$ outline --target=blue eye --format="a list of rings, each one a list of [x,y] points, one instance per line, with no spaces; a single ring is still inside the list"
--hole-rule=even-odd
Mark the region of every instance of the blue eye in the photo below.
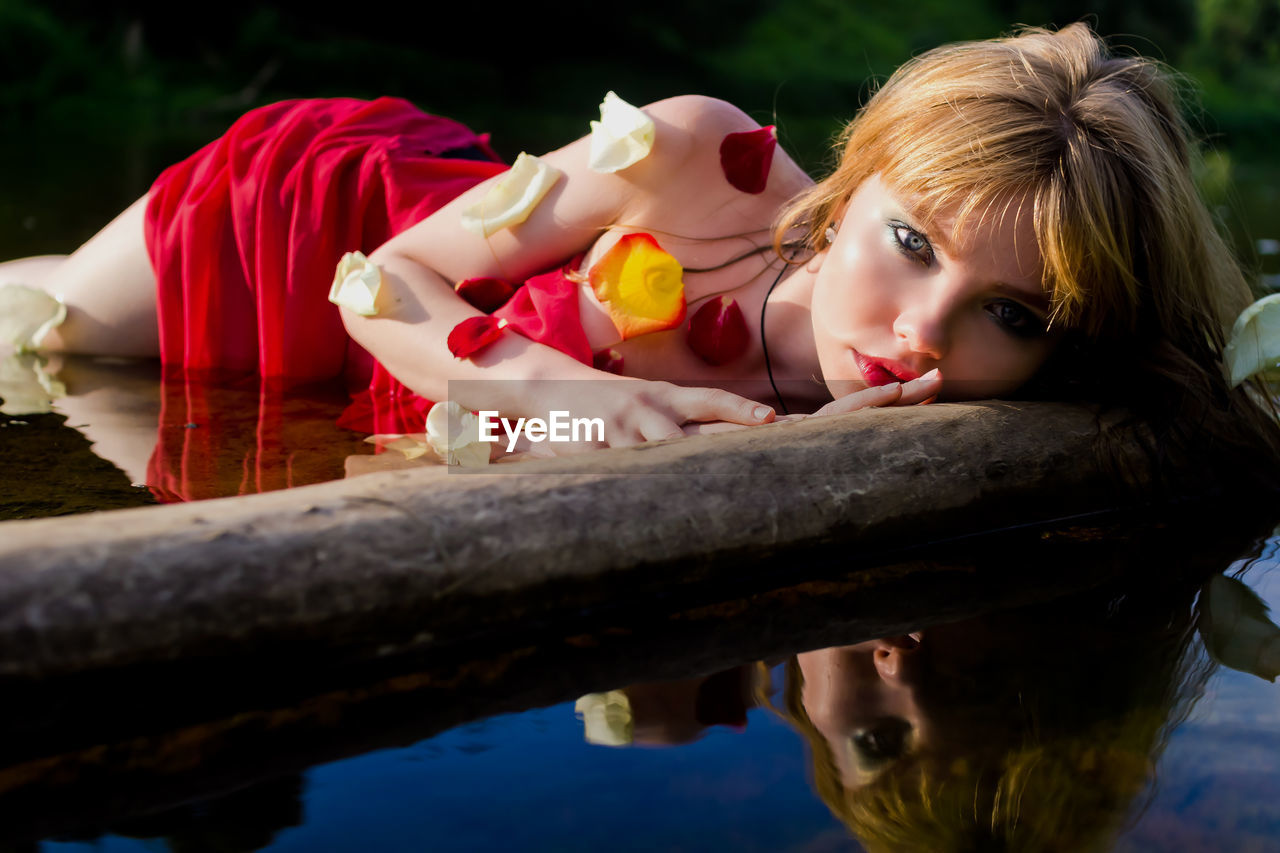
[[[1029,339],[1043,336],[1046,332],[1044,322],[1031,311],[1018,303],[1008,300],[996,300],[987,306],[988,311],[995,321],[1001,325],[1006,331],[1015,336]]]
[[[917,231],[901,223],[889,223],[894,238],[899,248],[908,258],[926,265],[933,261],[933,250],[928,240]]]

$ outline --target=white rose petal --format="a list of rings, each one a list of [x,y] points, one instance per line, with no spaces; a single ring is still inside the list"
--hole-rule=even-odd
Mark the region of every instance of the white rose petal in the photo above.
[[[575,712],[583,722],[585,739],[588,743],[605,746],[627,746],[633,743],[633,719],[628,697],[621,690],[604,693],[593,693],[582,696],[575,704]]]
[[[40,355],[24,352],[16,352],[0,360],[0,413],[15,416],[46,413],[52,411],[52,401],[66,395],[66,389],[62,382],[47,374],[44,369],[45,361]]]
[[[428,450],[428,445],[425,438],[419,439],[413,436],[398,434],[380,434],[367,437],[364,441],[374,444],[382,450],[393,450],[399,452],[408,460],[416,459],[426,454]]]
[[[337,266],[329,295],[329,301],[364,316],[373,316],[379,312],[376,303],[382,280],[380,268],[359,251],[346,253]]]
[[[487,237],[504,228],[523,222],[564,173],[536,157],[522,151],[510,169],[499,178],[480,201],[468,207],[462,214],[462,227],[470,232]]]
[[[436,452],[448,465],[463,467],[481,467],[489,464],[491,444],[479,440],[479,418],[452,400],[434,403],[426,418],[427,441]]]
[[[1280,294],[1273,294],[1255,302],[1244,310],[1236,320],[1223,353],[1225,366],[1233,388],[1252,375],[1277,364],[1280,359]]]
[[[1280,673],[1280,629],[1269,619],[1267,604],[1251,589],[1238,579],[1215,574],[1202,588],[1201,616],[1199,630],[1210,655],[1221,664],[1273,682]]]
[[[0,342],[8,343],[18,350],[34,349],[39,347],[48,331],[62,323],[66,316],[66,308],[61,299],[38,289],[19,284],[2,284],[0,288]]]
[[[655,133],[654,122],[644,112],[619,98],[614,92],[609,91],[600,106],[601,120],[590,122],[591,134],[589,165],[592,170],[602,173],[612,173],[626,168],[648,156],[654,143]]]

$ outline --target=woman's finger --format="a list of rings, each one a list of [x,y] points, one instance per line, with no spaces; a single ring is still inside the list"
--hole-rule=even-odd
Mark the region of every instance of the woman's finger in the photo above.
[[[870,407],[888,406],[897,403],[903,392],[903,383],[890,383],[885,385],[867,388],[841,397],[827,404],[813,414],[817,416],[840,414]]]
[[[894,404],[900,406],[913,405],[926,402],[937,395],[941,390],[943,380],[940,371],[936,368],[915,379],[902,384],[902,397]]]
[[[687,388],[675,387],[673,393],[671,403],[677,418],[685,422],[695,421],[700,422],[723,421],[745,425],[755,425],[773,421],[775,413],[772,407],[756,402],[724,390],[708,388]]]

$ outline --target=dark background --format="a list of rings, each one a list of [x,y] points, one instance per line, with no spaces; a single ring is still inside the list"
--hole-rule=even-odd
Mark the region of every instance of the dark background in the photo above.
[[[145,189],[159,169],[197,148],[250,107],[287,97],[398,95],[492,133],[495,146],[504,156],[549,150],[583,134],[609,88],[636,105],[688,91],[732,100],[763,123],[777,123],[783,145],[811,172],[822,171],[831,136],[865,98],[871,87],[911,54],[946,41],[1000,35],[1020,23],[1057,26],[1085,18],[1117,45],[1162,59],[1184,71],[1201,107],[1189,105],[1210,142],[1239,156],[1266,156],[1280,125],[1280,0],[1114,0],[1087,7],[1061,0],[921,0],[893,3],[840,0],[648,0],[642,3],[542,3],[517,6],[456,2],[330,4],[233,0],[210,4],[132,2],[0,0],[0,257],[69,250]]]

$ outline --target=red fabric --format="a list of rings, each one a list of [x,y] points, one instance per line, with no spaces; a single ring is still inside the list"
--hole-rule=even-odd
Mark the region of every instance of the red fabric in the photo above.
[[[427,115],[401,99],[384,98],[369,102],[347,99],[288,101],[257,108],[238,119],[222,137],[161,174],[152,188],[146,215],[146,242],[157,277],[161,357],[165,364],[192,369],[252,370],[264,377],[286,376],[300,380],[369,375],[373,359],[348,341],[337,308],[326,300],[337,262],[345,251],[370,251],[475,184],[507,168],[498,162],[444,158],[435,155],[473,145],[487,151],[487,140],[450,119]]]
[[[481,135],[450,119],[429,115],[400,99],[384,98],[373,101],[346,99],[288,101],[261,107],[244,115],[221,137],[163,172],[151,188],[144,231],[156,278],[161,355],[170,388],[149,481],[166,500],[204,497],[191,487],[196,469],[212,464],[218,450],[205,397],[184,392],[183,374],[213,370],[248,371],[266,379],[285,378],[292,383],[344,377],[357,392],[337,425],[365,433],[420,432],[430,403],[407,389],[346,335],[337,307],[326,300],[336,265],[345,251],[371,251],[479,182],[506,169]],[[523,334],[561,349],[590,365],[591,355],[579,322],[576,284],[555,271],[531,280],[496,316],[505,316]],[[282,487],[294,478],[266,471],[279,463],[273,452],[253,452],[236,464],[239,493]],[[263,405],[255,446],[272,448],[282,427]],[[491,160],[456,159],[448,153],[475,147]]]

